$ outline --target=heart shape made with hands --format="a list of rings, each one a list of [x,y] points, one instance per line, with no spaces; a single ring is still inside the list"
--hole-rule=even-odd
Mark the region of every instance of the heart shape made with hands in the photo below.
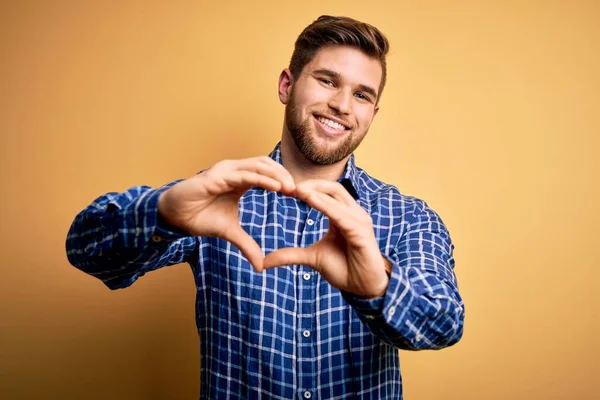
[[[327,233],[317,242],[306,248],[291,247],[276,250],[266,255],[260,265],[253,264],[257,271],[293,264],[299,264],[308,266],[317,272],[334,287],[367,298],[381,296],[387,288],[391,271],[391,264],[381,253],[374,232],[372,218],[358,203],[350,192],[354,189],[346,184],[323,180],[307,180],[296,185],[295,197],[306,202],[309,206],[321,212],[329,218],[329,228]],[[248,235],[247,240],[255,241]]]
[[[159,212],[170,225],[179,228],[192,235],[214,237],[219,237],[234,244],[248,260],[258,273],[268,269],[292,264],[305,265],[315,270],[335,288],[364,297],[376,297],[384,293],[388,286],[392,265],[381,253],[375,235],[371,216],[360,206],[351,193],[351,185],[327,180],[315,179],[295,183],[290,173],[280,164],[267,156],[248,159],[220,161],[204,172],[176,184],[159,196]],[[305,248],[285,248],[276,250],[264,256],[259,245],[239,224],[239,199],[249,189],[256,186],[298,198],[330,218],[328,232],[317,242]]]

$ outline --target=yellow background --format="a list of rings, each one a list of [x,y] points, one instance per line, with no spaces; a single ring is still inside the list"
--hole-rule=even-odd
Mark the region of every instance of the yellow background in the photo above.
[[[392,43],[387,83],[378,116],[357,155],[358,164],[378,178],[398,186],[402,192],[425,199],[444,218],[456,243],[456,271],[466,306],[465,334],[460,344],[439,352],[401,353],[406,399],[599,399],[598,273],[599,182],[600,2],[590,1],[418,1],[184,2],[110,1],[70,2],[40,1],[4,2],[0,5],[0,188],[0,398],[9,399],[195,399],[199,389],[199,348],[194,319],[194,283],[188,266],[180,265],[149,274],[129,289],[113,292],[68,264],[63,243],[73,216],[100,194],[142,184],[154,186],[192,174],[224,158],[239,158],[268,153],[280,138],[283,110],[276,93],[278,73],[287,66],[296,35],[320,14],[349,15],[382,28]]]

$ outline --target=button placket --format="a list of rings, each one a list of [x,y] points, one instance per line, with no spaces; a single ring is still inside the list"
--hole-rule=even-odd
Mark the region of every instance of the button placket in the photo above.
[[[298,356],[299,361],[298,370],[300,374],[300,378],[298,382],[299,390],[298,394],[300,398],[310,399],[313,395],[312,391],[316,386],[316,362],[315,333],[317,329],[316,306],[315,296],[316,294],[316,279],[312,279],[314,274],[311,267],[302,265],[297,277],[298,287],[299,314],[298,323]],[[308,209],[305,215],[304,226],[302,230],[302,237],[299,246],[305,248],[310,246],[320,239],[319,229],[320,225],[318,223],[320,216],[319,212],[314,209]]]

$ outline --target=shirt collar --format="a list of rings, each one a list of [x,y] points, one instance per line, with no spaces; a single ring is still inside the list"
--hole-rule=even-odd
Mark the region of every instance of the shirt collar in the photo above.
[[[346,165],[344,172],[337,182],[341,183],[344,187],[352,196],[356,200],[358,200],[360,196],[358,191],[360,187],[358,179],[358,173],[357,168],[355,162],[355,157],[354,153],[352,153]],[[281,164],[282,164],[281,147],[281,142],[278,142],[277,144],[270,154],[269,157]]]

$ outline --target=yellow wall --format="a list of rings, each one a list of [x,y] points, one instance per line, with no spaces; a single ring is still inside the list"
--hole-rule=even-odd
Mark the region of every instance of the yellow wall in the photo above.
[[[272,2],[107,2],[9,1],[0,4],[0,219],[0,397],[8,399],[195,399],[199,388],[199,349],[194,320],[194,286],[189,268],[178,266],[149,274],[127,290],[113,292],[68,264],[64,249],[65,234],[75,214],[98,195],[139,184],[156,185],[190,175],[220,159],[267,154],[280,137],[283,109],[276,96],[278,73],[287,65],[297,33],[320,14],[346,14],[379,26],[390,38],[389,77],[380,112],[357,156],[358,163],[374,175],[428,201],[446,220],[456,244],[457,273],[467,312],[465,334],[460,344],[440,352],[402,353],[406,399],[599,399],[598,276],[591,271],[599,262],[598,230],[600,47],[600,3],[592,1],[495,1],[482,2],[332,1]]]

